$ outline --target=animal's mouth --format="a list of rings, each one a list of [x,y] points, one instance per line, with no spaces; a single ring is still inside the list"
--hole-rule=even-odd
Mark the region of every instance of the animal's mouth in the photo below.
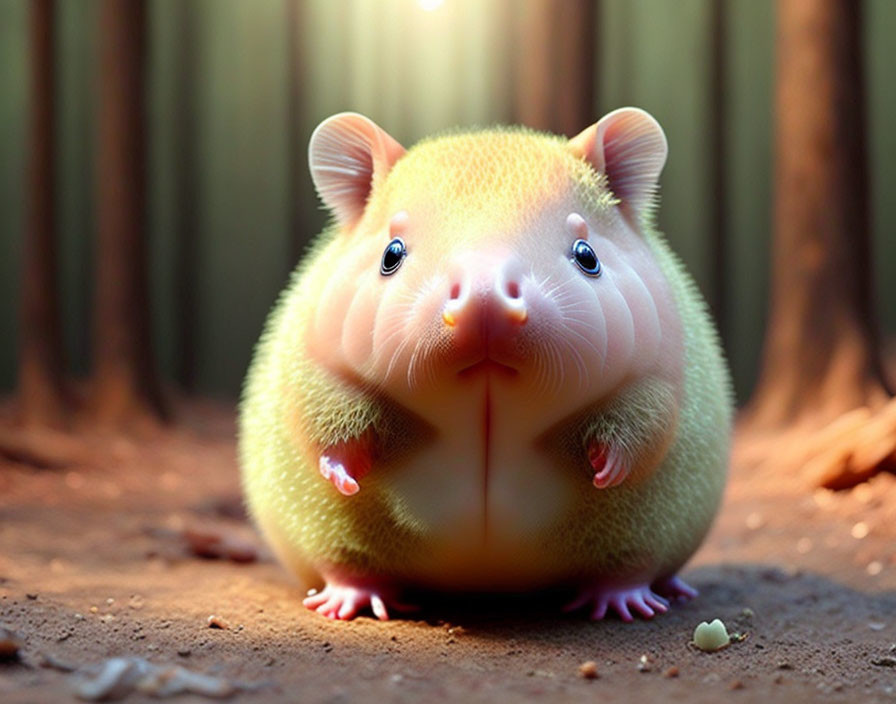
[[[496,360],[487,356],[463,368],[458,373],[458,377],[467,378],[482,373],[492,373],[502,375],[506,377],[513,377],[519,374],[519,370],[514,367]]]
[[[462,379],[477,377],[482,374],[505,379],[517,377],[525,367],[525,359],[513,345],[513,340],[490,335],[486,329],[480,337],[465,340],[455,348],[457,376]]]

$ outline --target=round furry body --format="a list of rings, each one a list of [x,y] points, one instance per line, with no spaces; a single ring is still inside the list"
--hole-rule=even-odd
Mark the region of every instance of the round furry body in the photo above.
[[[665,138],[647,113],[630,109],[612,113],[571,141],[524,130],[506,129],[440,136],[405,151],[365,117],[347,114],[328,119],[312,137],[311,165],[318,190],[337,218],[310,250],[269,318],[247,379],[240,419],[240,448],[245,491],[252,516],[283,562],[310,584],[326,581],[325,594],[305,602],[328,616],[350,618],[368,605],[382,618],[404,587],[445,590],[522,590],[561,585],[582,591],[596,619],[612,608],[624,618],[633,609],[645,616],[664,610],[664,597],[689,595],[673,576],[700,544],[717,510],[726,474],[731,405],[727,372],[706,307],[691,279],[652,226],[653,189],[665,158]]]

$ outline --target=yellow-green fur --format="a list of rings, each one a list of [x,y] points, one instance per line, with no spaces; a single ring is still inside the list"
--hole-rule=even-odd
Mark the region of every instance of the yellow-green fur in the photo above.
[[[285,562],[310,580],[320,564],[339,564],[359,574],[386,574],[396,579],[414,579],[418,557],[427,554],[427,528],[407,518],[401,499],[390,487],[390,462],[401,462],[401,450],[391,454],[365,480],[364,490],[348,501],[318,475],[318,448],[358,436],[372,426],[381,434],[408,437],[400,428],[413,427],[423,435],[427,430],[365,388],[349,386],[323,372],[302,351],[310,316],[308,292],[319,291],[333,271],[328,255],[337,234],[333,228],[322,234],[292,278],[265,327],[245,386],[240,425],[240,451],[246,495],[253,515]],[[546,572],[547,578],[603,575],[624,578],[645,571],[657,576],[672,575],[697,548],[714,516],[724,483],[731,408],[728,377],[714,330],[695,285],[660,236],[645,225],[645,236],[674,293],[684,332],[685,373],[676,433],[660,468],[640,481],[625,483],[608,491],[594,490],[584,476],[580,501],[537,547],[552,564]],[[568,151],[565,140],[524,130],[507,129],[437,137],[418,144],[398,161],[390,175],[371,195],[360,229],[381,223],[405,194],[425,187],[439,205],[426,215],[457,221],[482,215],[513,228],[532,214],[531,202],[572,187],[593,213],[611,207],[615,201],[603,176]],[[592,421],[590,428],[623,442],[641,437],[631,427],[652,431],[641,419],[666,391],[646,388]]]
[[[367,209],[370,219],[375,222],[386,218],[390,204],[406,202],[424,188],[439,205],[426,213],[435,229],[442,223],[463,223],[481,214],[511,230],[525,225],[538,211],[532,207],[533,199],[544,201],[567,192],[571,187],[577,199],[591,212],[600,212],[615,201],[607,187],[605,176],[594,171],[587,163],[571,155],[565,139],[519,127],[508,127],[478,132],[453,134],[431,137],[416,144],[395,166],[388,180],[372,193]]]
[[[583,493],[581,503],[555,531],[550,549],[559,552],[561,561],[588,554],[598,575],[619,575],[644,569],[660,576],[673,575],[702,542],[715,514],[725,483],[732,405],[729,379],[717,336],[705,305],[693,281],[658,233],[648,233],[650,245],[672,287],[683,324],[685,349],[685,377],[675,438],[659,468],[641,483],[625,482],[610,492]],[[633,413],[646,410],[632,408]]]

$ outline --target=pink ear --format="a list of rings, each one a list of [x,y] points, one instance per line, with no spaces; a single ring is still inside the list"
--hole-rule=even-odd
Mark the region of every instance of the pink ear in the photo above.
[[[351,226],[357,223],[363,213],[369,195],[373,187],[384,179],[394,164],[405,152],[402,146],[368,118],[356,113],[340,113],[324,120],[313,132],[309,145],[309,165],[313,181],[320,197],[342,226]]]
[[[657,121],[649,113],[637,108],[621,108],[611,112],[570,140],[570,147],[575,154],[586,159],[598,171],[606,174],[611,191],[621,201],[620,206],[630,215],[641,212],[645,206],[649,205],[656,190],[658,179],[666,160],[668,149],[664,133]]]

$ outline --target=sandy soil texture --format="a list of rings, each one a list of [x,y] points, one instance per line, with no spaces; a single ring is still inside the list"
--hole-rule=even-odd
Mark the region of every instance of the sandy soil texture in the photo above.
[[[651,622],[625,624],[616,619],[595,623],[560,613],[549,597],[437,602],[412,620],[331,622],[301,607],[302,592],[259,542],[241,512],[231,411],[192,411],[183,426],[141,441],[98,436],[84,439],[91,451],[78,457],[76,464],[48,469],[0,459],[0,628],[0,641],[16,641],[19,655],[3,660],[0,642],[0,699],[3,703],[73,701],[76,677],[66,669],[87,667],[114,656],[138,656],[164,668],[175,666],[213,675],[236,689],[231,700],[259,702],[440,701],[489,702],[566,701],[896,702],[896,476],[886,473],[848,492],[812,491],[785,477],[754,475],[735,466],[722,512],[709,538],[684,573],[702,595]],[[744,639],[717,653],[700,652],[689,643],[696,624],[719,617]],[[143,691],[127,694],[126,702],[159,701]],[[208,701],[188,694],[175,701]]]

